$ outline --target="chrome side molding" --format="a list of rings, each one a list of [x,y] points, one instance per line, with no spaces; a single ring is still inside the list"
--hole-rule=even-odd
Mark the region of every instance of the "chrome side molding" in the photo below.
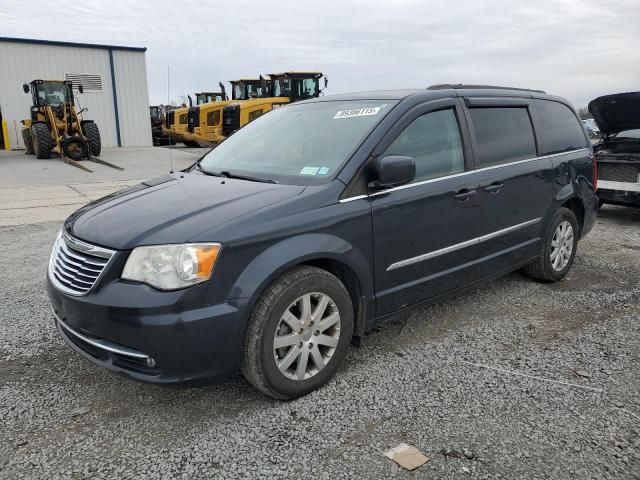
[[[391,271],[417,263],[459,250],[463,249],[467,247],[481,243],[489,240],[538,223],[543,219],[540,217],[493,232],[489,234],[478,237],[437,250],[414,257],[399,261],[392,264],[385,271]]]

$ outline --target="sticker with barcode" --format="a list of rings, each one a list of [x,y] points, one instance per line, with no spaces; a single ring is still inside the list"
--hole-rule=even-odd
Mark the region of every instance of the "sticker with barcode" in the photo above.
[[[333,118],[336,119],[349,118],[362,116],[366,116],[377,115],[381,108],[382,107],[368,107],[366,108],[358,108],[338,111]]]

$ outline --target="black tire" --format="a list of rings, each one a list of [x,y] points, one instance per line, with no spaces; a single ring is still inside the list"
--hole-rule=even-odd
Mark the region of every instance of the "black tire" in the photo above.
[[[36,123],[31,126],[31,135],[33,146],[33,151],[37,159],[47,159],[51,157],[52,142],[49,130],[46,124],[42,123]]]
[[[530,277],[539,281],[546,282],[557,282],[566,276],[572,265],[576,255],[578,239],[580,233],[577,220],[573,212],[566,208],[560,208],[549,225],[543,239],[540,255],[537,260],[524,268],[523,272]],[[554,268],[551,257],[552,253],[554,238],[559,225],[566,221],[571,225],[573,234],[571,242],[572,246],[571,252],[567,262],[561,269]]]
[[[62,150],[64,155],[71,159],[76,161],[80,161],[86,158],[88,153],[88,145],[86,141],[78,136],[73,137],[68,137],[63,140],[62,145]]]
[[[200,144],[196,141],[183,141],[183,142],[186,147],[193,148],[200,148]]]
[[[93,156],[99,156],[101,153],[101,138],[98,126],[93,122],[85,122],[83,124],[84,134],[87,140],[88,148],[88,153]]]
[[[338,278],[324,270],[313,267],[304,266],[293,269],[272,283],[260,297],[250,317],[245,336],[243,356],[242,373],[251,384],[266,395],[276,399],[287,400],[302,396],[320,387],[333,377],[346,356],[353,332],[353,306],[348,292]],[[281,319],[285,311],[289,310],[298,298],[311,292],[329,296],[339,315],[339,336],[335,347],[323,368],[318,369],[312,353],[306,353],[310,368],[318,370],[308,378],[297,380],[289,378],[279,370],[274,349],[274,338],[277,329],[281,327]],[[309,333],[308,342],[319,338],[317,333]],[[298,345],[286,347],[289,354]],[[313,343],[306,343],[302,348],[313,347]],[[315,347],[318,351],[321,346],[319,340]],[[309,331],[315,329],[312,322]],[[296,366],[299,359],[296,355]]]
[[[22,132],[22,136],[25,148],[25,154],[30,155],[34,154],[33,138],[32,140],[31,132],[30,128],[23,128],[21,134]]]

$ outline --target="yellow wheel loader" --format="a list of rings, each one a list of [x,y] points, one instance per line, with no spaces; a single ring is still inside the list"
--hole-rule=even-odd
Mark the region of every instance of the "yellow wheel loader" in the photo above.
[[[118,169],[123,169],[98,158],[101,152],[101,139],[98,127],[92,120],[84,120],[81,115],[86,109],[76,111],[72,83],[68,81],[52,80],[34,80],[28,84],[23,85],[23,92],[32,94],[32,105],[30,109],[30,118],[22,121],[23,127],[22,134],[27,154],[33,154],[39,159],[45,159],[50,158],[52,152],[60,155],[65,162],[82,169],[91,172],[89,168],[79,162],[86,159]],[[84,90],[80,84],[78,90],[81,94]]]
[[[222,122],[223,110],[225,106],[235,102],[270,96],[270,84],[263,78],[231,80],[232,90],[232,101],[228,100],[224,86],[220,82],[221,95],[223,100],[218,100],[194,106],[189,109],[188,127],[184,137],[187,141],[196,143],[202,146],[216,145],[225,138],[222,131]]]
[[[179,142],[183,143],[189,147],[197,147],[202,146],[198,140],[193,138],[193,129],[196,121],[193,113],[191,113],[194,108],[192,97],[188,94],[189,107],[184,105],[173,110],[167,113],[164,125],[162,128],[162,132],[165,137],[170,138],[172,143]],[[196,106],[213,102],[220,102],[226,100],[226,95],[223,88],[221,92],[200,92],[195,94],[196,100]]]
[[[161,129],[164,136],[170,139],[170,142],[183,142],[184,138],[183,136],[187,129],[189,107],[184,106],[178,107],[168,111],[165,116],[165,122]]]
[[[279,106],[292,102],[318,97],[323,89],[320,85],[320,80],[324,78],[324,88],[326,88],[328,81],[325,75],[320,72],[283,72],[285,73],[270,74],[268,82],[261,78],[264,91],[268,91],[267,95],[260,97],[247,97],[238,102],[234,102],[224,107],[222,134],[226,138],[241,127],[263,114]]]

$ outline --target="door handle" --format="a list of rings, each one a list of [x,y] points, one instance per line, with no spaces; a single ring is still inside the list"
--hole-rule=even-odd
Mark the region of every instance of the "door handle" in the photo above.
[[[483,190],[490,193],[494,194],[498,194],[504,186],[504,184],[493,183],[493,184],[484,187]]]
[[[468,189],[462,189],[453,197],[462,202],[466,202],[469,198],[473,197],[477,194],[477,190],[475,189],[470,190]]]

